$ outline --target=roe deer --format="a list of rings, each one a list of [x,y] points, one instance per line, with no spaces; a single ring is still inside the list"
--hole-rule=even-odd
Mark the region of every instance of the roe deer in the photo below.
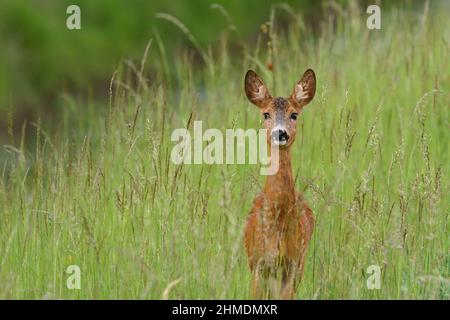
[[[267,140],[270,150],[278,147],[279,170],[274,174],[267,177],[264,189],[254,200],[252,209],[248,217],[245,232],[245,245],[252,274],[252,280],[251,289],[253,298],[275,298],[290,299],[294,298],[295,290],[302,276],[306,250],[314,228],[314,220],[312,212],[305,201],[301,193],[295,191],[292,173],[290,148],[295,139],[296,132],[297,118],[303,107],[311,101],[315,95],[316,81],[314,72],[310,68],[297,83],[294,88],[293,92],[289,98],[272,98],[263,81],[250,69],[245,76],[245,91],[248,99],[260,109],[264,119],[264,126],[267,131]]]

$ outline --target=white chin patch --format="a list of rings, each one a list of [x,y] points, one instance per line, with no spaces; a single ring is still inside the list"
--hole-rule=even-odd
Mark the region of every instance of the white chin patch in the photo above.
[[[272,139],[272,143],[277,146],[283,146],[287,144],[287,141],[285,140],[279,141],[281,140]]]

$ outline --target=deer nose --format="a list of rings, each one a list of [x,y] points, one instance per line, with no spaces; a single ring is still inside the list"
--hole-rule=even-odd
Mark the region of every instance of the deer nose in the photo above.
[[[289,138],[288,134],[287,134],[286,130],[282,129],[277,129],[272,132],[272,138],[275,142],[282,143],[286,143]]]

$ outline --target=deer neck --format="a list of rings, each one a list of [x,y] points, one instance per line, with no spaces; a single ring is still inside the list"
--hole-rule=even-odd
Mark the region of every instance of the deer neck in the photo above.
[[[264,189],[264,193],[271,203],[273,203],[278,207],[294,207],[296,197],[295,193],[294,182],[292,174],[291,160],[291,156],[290,147],[285,149],[279,149],[279,168],[277,172],[273,175],[267,176],[266,183]]]

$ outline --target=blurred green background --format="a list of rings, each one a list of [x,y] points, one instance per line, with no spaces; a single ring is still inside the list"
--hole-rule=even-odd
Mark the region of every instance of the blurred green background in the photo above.
[[[176,17],[186,25],[202,46],[214,45],[222,33],[230,29],[226,17],[218,10],[211,7],[213,3],[221,4],[231,16],[236,27],[232,33],[237,33],[241,37],[251,37],[268,17],[272,1],[264,0],[238,1],[199,0],[195,1],[95,0],[65,0],[61,1],[49,0],[32,1],[26,0],[1,0],[0,6],[0,111],[3,116],[6,110],[14,109],[16,121],[25,116],[35,115],[38,109],[48,113],[55,110],[55,97],[62,92],[85,93],[87,89],[93,89],[94,93],[104,95],[110,78],[122,59],[140,59],[150,38],[155,38],[155,31],[159,34],[166,48],[168,56],[174,56],[174,50],[189,45],[187,37],[175,26],[167,21],[154,17],[159,12],[168,13]],[[66,8],[71,4],[77,4],[81,9],[81,30],[67,30],[66,25]],[[315,1],[309,0],[294,1],[289,0],[290,5],[310,10]]]
[[[235,1],[213,0],[179,1],[111,0],[76,0],[42,0],[38,1],[22,0],[1,0],[0,6],[0,139],[8,131],[17,131],[25,119],[34,120],[39,116],[44,119],[58,112],[58,97],[66,93],[79,97],[107,98],[109,81],[114,71],[123,59],[137,60],[141,58],[150,38],[160,37],[170,61],[177,56],[177,51],[192,45],[187,36],[171,22],[155,17],[158,12],[167,13],[179,19],[190,31],[205,50],[217,48],[221,36],[225,33],[232,44],[244,39],[250,43],[254,42],[261,25],[269,19],[271,6],[281,1],[263,0]],[[282,2],[301,12],[307,17],[306,21],[312,25],[319,25],[319,15],[324,13],[324,7],[348,2],[344,1],[286,0]],[[66,25],[66,8],[73,3],[81,7],[81,30],[67,30]],[[405,1],[404,4],[423,7],[420,2]],[[152,68],[159,68],[161,62],[148,64]],[[212,4],[219,4],[226,10],[226,14]],[[367,5],[368,1],[358,1],[356,5]],[[157,50],[157,46],[153,45],[150,50]],[[169,75],[173,72],[169,63]],[[235,51],[239,51],[240,47],[236,45]],[[151,70],[146,70],[147,74],[151,74]],[[383,4],[384,8],[391,3]]]

